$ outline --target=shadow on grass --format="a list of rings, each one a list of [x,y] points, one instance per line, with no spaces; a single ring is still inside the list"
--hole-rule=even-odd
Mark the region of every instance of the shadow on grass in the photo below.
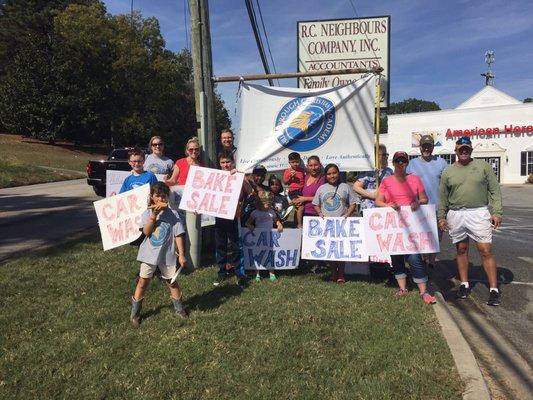
[[[242,293],[242,289],[235,284],[224,284],[216,287],[211,290],[191,297],[185,300],[191,310],[197,310],[202,311],[211,310],[217,308],[228,300],[233,297],[238,296]]]
[[[43,245],[44,247],[37,250],[30,250],[30,251],[22,249],[4,258],[0,258],[0,267],[7,263],[15,261],[21,258],[37,259],[45,257],[52,257],[61,255],[65,253],[66,249],[71,249],[77,246],[82,245],[98,243],[101,243],[101,239],[97,228],[89,228],[91,229],[84,230],[74,233],[71,237],[58,239],[55,244],[49,244]],[[35,235],[42,235],[41,231],[37,231]]]

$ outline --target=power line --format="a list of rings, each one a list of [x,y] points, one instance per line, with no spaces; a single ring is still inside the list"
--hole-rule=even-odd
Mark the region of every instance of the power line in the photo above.
[[[184,16],[185,43],[185,47],[190,51],[190,43],[188,35],[188,0],[183,0]]]
[[[356,9],[355,4],[353,0],[348,0],[351,6],[352,7],[357,18],[361,18],[360,17]],[[376,60],[381,67],[379,59],[374,49],[372,47],[372,51],[374,55],[376,58]],[[370,40],[370,39],[366,31],[364,32],[367,39]]]
[[[258,49],[263,66],[266,74],[270,74],[270,71],[261,38],[258,30],[256,17],[255,16],[255,12],[251,0],[245,0],[245,2],[255,38]],[[272,79],[269,78],[268,81],[270,86],[274,86]]]
[[[274,73],[278,73],[277,72],[271,49],[269,42],[268,36],[264,22],[263,16],[262,15],[262,11],[259,2],[259,0],[256,0],[256,2],[258,9],[260,19],[267,46],[268,51],[270,56],[270,60],[271,60]],[[280,85],[279,80],[278,81],[278,85]]]

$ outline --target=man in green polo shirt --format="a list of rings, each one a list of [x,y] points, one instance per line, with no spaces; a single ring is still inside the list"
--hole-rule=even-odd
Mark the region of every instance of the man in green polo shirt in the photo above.
[[[486,274],[489,282],[489,297],[487,304],[493,306],[500,306],[500,292],[497,286],[497,273],[496,262],[492,253],[492,231],[500,226],[502,218],[502,198],[499,184],[491,166],[483,160],[473,159],[471,155],[473,149],[470,137],[461,137],[456,143],[455,151],[457,156],[457,161],[445,169],[441,177],[438,216],[440,229],[448,231],[457,251],[457,264],[461,284],[457,292],[458,298],[466,298],[470,293],[470,288],[468,280],[468,251],[470,238],[475,241]]]

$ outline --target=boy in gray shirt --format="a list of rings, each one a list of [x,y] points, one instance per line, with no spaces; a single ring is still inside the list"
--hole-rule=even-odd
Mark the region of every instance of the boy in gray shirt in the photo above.
[[[141,219],[141,227],[145,237],[139,248],[137,260],[141,262],[139,277],[132,300],[132,307],[130,319],[134,327],[140,327],[140,314],[145,292],[157,268],[161,271],[161,276],[167,283],[176,313],[182,318],[187,318],[188,314],[182,302],[182,293],[176,281],[172,282],[177,274],[176,264],[177,260],[182,268],[186,265],[184,238],[184,229],[178,213],[168,207],[168,202],[170,191],[166,183],[158,182],[151,186],[149,208],[144,212]],[[176,249],[178,254],[176,258]]]

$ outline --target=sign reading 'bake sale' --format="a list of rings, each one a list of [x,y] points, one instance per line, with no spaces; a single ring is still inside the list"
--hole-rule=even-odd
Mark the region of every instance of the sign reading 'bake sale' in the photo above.
[[[213,169],[195,166],[191,166],[187,178],[180,203],[179,208],[184,210],[231,220],[235,219],[235,214],[244,178],[244,173],[236,173],[232,174],[227,171]]]

